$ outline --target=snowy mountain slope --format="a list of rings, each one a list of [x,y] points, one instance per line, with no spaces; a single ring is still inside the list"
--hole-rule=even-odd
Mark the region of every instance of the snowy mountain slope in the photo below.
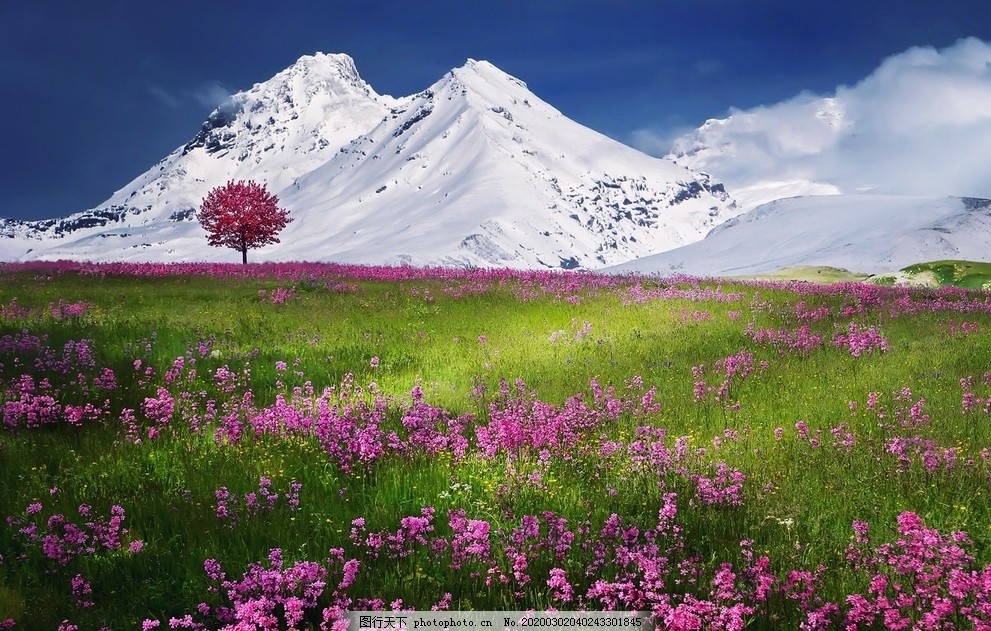
[[[208,190],[231,179],[264,180],[271,190],[280,190],[334,155],[339,147],[386,116],[395,99],[378,95],[359,76],[349,56],[320,54],[303,58],[269,80],[233,96],[209,116],[195,137],[119,190],[99,207],[62,218],[31,222],[0,222],[0,234],[13,238],[15,245],[6,239],[0,240],[0,256],[23,250],[22,258],[177,259],[198,247],[204,236],[193,215]]]
[[[391,262],[499,265],[519,267],[594,267],[626,260],[693,241],[734,209],[719,185],[667,162],[649,157],[574,123],[530,92],[523,83],[488,63],[470,60],[421,93],[403,101],[388,119],[355,140],[332,160],[298,181],[299,191],[287,192],[285,199],[289,206],[333,208],[336,219],[331,229],[316,233],[308,228],[309,216],[286,232],[306,251],[335,252],[335,259],[359,261],[386,242],[393,251]]]
[[[871,274],[891,272],[921,261],[949,259],[984,260],[991,249],[991,200],[968,198],[928,198],[873,195],[831,195],[788,198],[762,205],[715,228],[701,241],[673,250],[609,268],[609,272],[670,273],[721,276],[763,273],[796,266],[828,266]]]
[[[618,263],[697,240],[717,223],[739,212],[720,184],[664,159],[652,158],[571,121],[530,92],[524,83],[486,62],[470,60],[421,93],[400,99],[378,95],[359,77],[349,56],[309,55],[266,82],[233,96],[230,103],[214,112],[197,135],[97,208],[54,221],[0,224],[0,258],[120,260],[236,260],[235,252],[209,247],[193,214],[208,189],[234,178],[264,181],[296,219],[281,235],[282,243],[252,252],[251,260],[328,260],[365,263],[470,264],[483,266],[592,268]]]

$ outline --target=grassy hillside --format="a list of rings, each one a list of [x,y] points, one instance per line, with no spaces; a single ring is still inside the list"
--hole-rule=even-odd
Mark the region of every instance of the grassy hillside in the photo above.
[[[758,274],[740,279],[743,280],[802,281],[820,283],[851,282],[857,282],[867,279],[868,275],[851,272],[845,269],[827,266],[797,266],[795,267],[783,268],[773,272]]]
[[[951,285],[971,289],[988,289],[991,285],[991,263],[985,262],[961,261],[948,260],[922,263],[904,268],[903,272],[913,276],[922,275],[927,273],[933,275],[941,285]]]
[[[908,285],[927,287],[950,286],[978,290],[991,288],[991,263],[959,260],[948,260],[918,263],[905,268],[896,273],[872,275],[851,272],[845,269],[823,266],[801,266],[782,269],[772,272],[743,277],[739,280],[800,281],[823,283],[852,282],[865,281],[885,286]]]
[[[329,626],[343,609],[407,608],[494,609],[652,609],[670,628],[842,628],[874,628],[933,619],[960,629],[991,619],[991,451],[991,301],[986,291],[884,287],[862,283],[708,282],[494,271],[289,265],[229,266],[66,265],[7,266],[0,271],[0,516],[0,627],[20,629],[169,627],[214,629],[250,620],[258,628]]]

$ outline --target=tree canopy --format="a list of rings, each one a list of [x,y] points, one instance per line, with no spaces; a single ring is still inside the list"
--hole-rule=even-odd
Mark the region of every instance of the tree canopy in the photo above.
[[[208,235],[208,243],[212,246],[231,248],[242,252],[242,262],[247,264],[247,250],[279,242],[277,235],[291,220],[288,211],[278,206],[278,197],[267,190],[264,185],[251,181],[232,181],[212,189],[203,200],[198,219]]]

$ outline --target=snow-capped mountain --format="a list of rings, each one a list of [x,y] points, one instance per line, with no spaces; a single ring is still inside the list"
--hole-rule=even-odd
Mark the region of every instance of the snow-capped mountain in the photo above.
[[[867,274],[890,273],[919,262],[948,259],[985,260],[991,248],[991,200],[971,198],[931,198],[877,195],[828,195],[789,198],[768,203],[719,225],[702,240],[689,245],[609,268],[608,272],[658,274],[683,273],[704,276],[733,276],[754,274],[801,266],[829,266]]]
[[[652,158],[573,122],[528,90],[526,84],[486,62],[470,60],[421,93],[398,99],[378,94],[361,79],[348,55],[308,55],[271,79],[235,95],[212,114],[194,137],[96,208],[55,220],[0,223],[0,259],[178,260],[238,260],[234,251],[209,247],[194,214],[208,190],[231,179],[251,179],[265,183],[295,219],[280,236],[282,243],[251,252],[249,260],[329,260],[342,262],[504,266],[520,268],[593,268],[615,264],[698,240],[715,225],[740,212],[719,183],[665,159]]]

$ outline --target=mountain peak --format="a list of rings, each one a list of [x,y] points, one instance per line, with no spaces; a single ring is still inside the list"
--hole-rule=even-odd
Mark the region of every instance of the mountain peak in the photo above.
[[[311,55],[303,55],[292,65],[278,73],[269,80],[255,85],[247,94],[261,94],[274,91],[283,95],[288,91],[299,93],[303,98],[304,102],[308,102],[310,97],[319,92],[328,92],[333,95],[340,96],[351,94],[359,94],[374,97],[378,96],[371,87],[360,77],[353,59],[349,55],[342,53],[327,53],[317,52]]]
[[[208,248],[194,213],[209,189],[231,179],[262,181],[298,219],[283,234],[283,243],[258,254],[263,259],[303,258],[346,262],[565,268],[596,268],[697,240],[736,207],[718,184],[665,160],[653,158],[573,122],[528,90],[526,84],[486,61],[469,59],[422,92],[398,99],[378,95],[361,79],[349,55],[317,53],[304,56],[268,80],[233,95],[228,105],[215,111],[194,138],[113,195],[101,206],[60,220],[0,227],[23,257],[154,260],[225,259],[228,253]]]
[[[472,81],[473,77],[480,78],[488,83],[499,86],[504,85],[508,82],[524,89],[528,89],[525,82],[507,73],[488,61],[484,60],[476,60],[469,57],[463,65],[452,70],[451,75],[468,82]]]
[[[321,76],[326,77],[335,76],[357,85],[367,85],[359,75],[353,58],[344,53],[325,53],[317,51],[313,55],[302,55],[287,71]]]

